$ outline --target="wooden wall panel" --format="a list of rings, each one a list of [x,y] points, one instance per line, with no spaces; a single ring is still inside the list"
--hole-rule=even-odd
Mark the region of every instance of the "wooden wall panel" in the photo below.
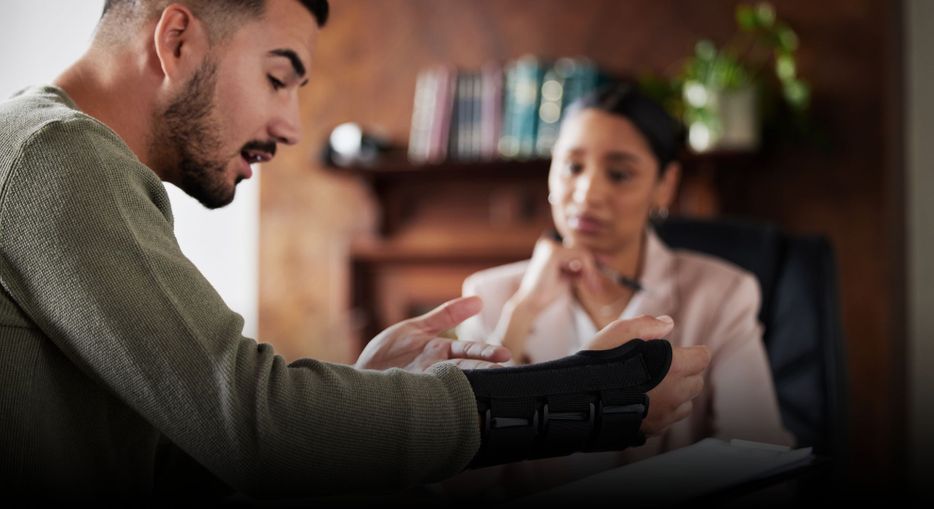
[[[475,69],[489,60],[505,61],[529,52],[548,57],[586,55],[612,71],[673,71],[700,36],[723,42],[733,31],[733,1],[629,0],[335,0],[330,25],[322,32],[311,72],[312,83],[302,94],[303,141],[298,148],[286,149],[263,173],[261,201],[260,336],[290,358],[306,356],[349,363],[356,353],[349,304],[349,244],[354,237],[374,230],[379,212],[368,188],[356,179],[322,171],[315,159],[327,132],[340,122],[354,120],[403,144],[407,138],[416,73],[424,67],[444,62]],[[827,150],[788,145],[770,154],[761,166],[717,175],[722,212],[772,221],[793,232],[828,234],[837,250],[851,384],[851,416],[854,469],[867,483],[879,483],[894,475],[903,431],[902,310],[894,306],[902,294],[900,268],[893,254],[900,251],[900,202],[891,188],[900,178],[893,137],[886,134],[888,108],[899,105],[891,76],[901,71],[892,45],[900,36],[896,22],[901,3],[882,0],[789,0],[775,2],[779,15],[795,27],[801,39],[800,72],[812,82],[815,114],[832,142]]]

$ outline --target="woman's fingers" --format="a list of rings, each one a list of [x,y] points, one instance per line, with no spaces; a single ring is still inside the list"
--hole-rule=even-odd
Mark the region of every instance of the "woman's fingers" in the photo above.
[[[661,316],[656,318],[648,315],[643,315],[635,318],[624,320],[616,320],[605,327],[590,341],[586,345],[586,349],[595,350],[611,349],[637,338],[646,340],[655,339],[663,339],[670,333],[674,326],[673,320],[666,315]],[[685,361],[692,370],[695,365],[691,363],[696,359],[692,358]]]

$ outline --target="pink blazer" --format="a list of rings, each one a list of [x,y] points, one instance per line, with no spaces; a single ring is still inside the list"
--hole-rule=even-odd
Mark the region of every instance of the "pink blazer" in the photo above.
[[[694,402],[693,415],[673,425],[664,435],[650,438],[644,446],[617,453],[582,454],[521,464],[526,471],[531,464],[565,471],[562,478],[575,478],[691,444],[705,437],[734,438],[793,446],[793,436],[784,429],[781,421],[771,374],[761,336],[762,328],[757,319],[761,297],[757,281],[753,275],[720,259],[690,251],[669,249],[651,230],[647,234],[643,273],[640,280],[644,288],[632,298],[622,317],[668,314],[675,320],[675,327],[668,339],[675,346],[707,345],[711,354],[711,363],[706,374],[705,390]],[[479,295],[485,304],[481,313],[463,323],[456,331],[461,339],[499,343],[501,339],[492,336],[504,304],[517,290],[529,262],[525,261],[488,269],[471,275],[462,286],[464,295]],[[566,356],[578,350],[584,338],[578,338],[574,318],[574,297],[569,289],[537,317],[527,344],[527,353],[534,363]]]

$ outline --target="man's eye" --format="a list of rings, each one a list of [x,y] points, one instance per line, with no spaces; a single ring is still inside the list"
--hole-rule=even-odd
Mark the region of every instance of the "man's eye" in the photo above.
[[[274,90],[279,90],[285,88],[286,85],[281,81],[271,75],[267,75],[268,78]]]

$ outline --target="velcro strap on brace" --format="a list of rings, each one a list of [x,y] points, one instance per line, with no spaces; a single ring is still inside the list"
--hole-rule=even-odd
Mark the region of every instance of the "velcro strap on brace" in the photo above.
[[[670,344],[664,340],[645,341],[637,339],[611,350],[599,351],[583,351],[555,361],[522,366],[464,371],[473,388],[482,424],[480,449],[468,468],[474,468],[522,460],[566,455],[580,451],[598,451],[619,450],[644,443],[645,438],[640,429],[643,418],[647,415],[649,400],[646,393],[660,383],[670,368],[672,353]]]

